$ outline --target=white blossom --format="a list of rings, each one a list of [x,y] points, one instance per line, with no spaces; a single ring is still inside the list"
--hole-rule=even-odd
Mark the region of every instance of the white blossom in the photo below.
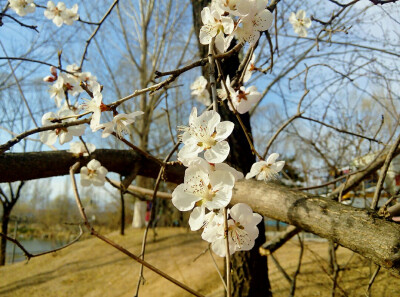
[[[56,81],[50,87],[48,92],[49,92],[51,98],[53,98],[54,97],[57,107],[60,107],[62,102],[65,98],[65,92],[68,92],[70,95],[75,96],[81,92],[82,90],[80,86],[79,87],[79,82],[74,76],[65,74],[66,73],[60,73],[58,76]],[[45,77],[45,79],[51,78],[53,77]]]
[[[55,102],[57,107],[60,107],[62,102],[65,98],[64,81],[65,80],[61,77],[59,77],[55,82],[55,83],[51,85],[48,91],[50,95],[51,98],[54,98]]]
[[[239,114],[243,114],[247,112],[261,99],[262,95],[257,90],[256,86],[251,86],[246,89],[243,85],[239,90],[235,91],[230,84],[230,79],[228,75],[226,81],[226,86],[228,90],[230,99],[231,99],[228,105],[231,111],[232,109],[233,111],[232,104]],[[223,100],[227,99],[228,97],[227,93],[224,86],[224,88],[218,90],[218,96]]]
[[[236,92],[236,96],[232,99],[232,103],[238,113],[243,114],[247,112],[260,100],[262,95],[258,92],[256,87],[254,86],[249,86],[251,87],[245,89],[245,87],[241,86],[239,90]],[[232,110],[232,105],[228,104],[230,109]]]
[[[205,76],[200,76],[191,84],[190,89],[192,90],[191,94],[196,97],[197,101],[207,106],[211,104],[210,94],[209,93],[206,87],[207,87],[207,80],[203,77]]]
[[[87,99],[83,99],[87,102],[83,104],[83,108],[85,112],[91,112],[92,114],[91,122],[90,123],[90,127],[92,130],[94,132],[98,130],[97,128],[100,124],[101,111],[102,112],[108,110],[108,108],[102,101],[101,87],[99,83],[94,83],[93,88],[93,97],[91,100]]]
[[[262,216],[253,212],[251,208],[246,203],[238,203],[231,208],[229,212],[230,218],[228,221],[228,232],[229,252],[232,254],[237,251],[247,251],[254,247],[255,241],[259,234],[257,226],[262,221]],[[215,221],[215,223],[211,223],[211,225],[207,231],[201,237],[211,243],[212,250],[220,257],[225,257],[226,253],[226,244],[225,233],[223,223]]]
[[[184,183],[177,186],[172,194],[172,203],[181,211],[187,211],[194,208],[189,220],[192,230],[197,230],[203,226],[206,208],[210,210],[219,209],[227,206],[231,199],[235,178],[230,172],[222,170],[212,170],[205,168],[202,166],[193,165],[185,170]]]
[[[35,12],[36,6],[33,2],[33,0],[9,0],[9,7],[17,13],[21,17],[26,15],[30,13],[34,13]]]
[[[214,111],[207,111],[198,117],[197,116],[197,109],[193,107],[189,120],[189,127],[180,127],[184,132],[181,138],[184,145],[177,155],[179,160],[197,157],[199,153],[205,151],[204,158],[211,163],[222,163],[227,158],[230,149],[228,143],[225,139],[232,133],[234,127],[233,123],[228,121],[220,122],[220,115]]]
[[[95,186],[103,186],[105,182],[105,177],[108,172],[108,171],[105,167],[101,166],[100,162],[94,159],[93,159],[86,165],[88,166],[83,166],[80,171],[81,177],[81,185],[84,186],[89,186],[92,184]]]
[[[95,131],[99,130],[100,129],[104,129],[102,133],[102,137],[104,138],[110,136],[112,132],[116,132],[117,136],[120,138],[122,138],[124,134],[130,134],[130,132],[128,126],[129,125],[135,122],[135,118],[145,113],[141,111],[137,111],[128,114],[124,114],[122,113],[115,116],[111,122],[106,123],[98,125],[94,130]]]
[[[89,143],[75,142],[71,142],[70,145],[70,149],[67,151],[78,157],[87,156],[89,156],[89,152],[90,153],[94,152],[96,148],[94,144]]]
[[[226,171],[231,173],[235,179],[235,181],[238,180],[243,179],[244,177],[243,173],[239,171],[225,163],[209,163],[205,160],[204,159],[199,157],[194,157],[196,158],[186,159],[182,160],[183,165],[187,167],[195,166],[199,166],[203,168],[206,171],[214,171],[219,170]]]
[[[73,21],[77,20],[79,19],[79,15],[77,14],[78,6],[76,3],[72,8],[73,9],[67,9],[65,4],[62,2],[58,2],[56,6],[53,1],[48,1],[46,10],[44,12],[45,17],[53,21],[53,22],[56,26],[61,27],[64,23],[68,25],[72,25]]]
[[[273,15],[266,7],[268,3],[268,0],[242,0],[237,2],[237,7],[238,11],[244,16],[241,18],[239,23],[240,25],[235,32],[236,36],[240,41],[244,41],[248,42],[252,46],[257,42],[260,36],[260,32],[268,30],[271,26],[273,21]]]
[[[311,27],[311,19],[307,17],[306,18],[306,13],[304,10],[300,10],[296,13],[292,12],[289,18],[289,21],[292,25],[295,32],[296,33],[301,37],[307,37],[307,29]]]
[[[73,136],[82,136],[85,130],[85,125],[75,125],[77,126],[72,126],[64,128],[59,128],[52,130],[44,131],[40,132],[40,140],[44,143],[48,145],[53,145],[56,141],[58,136],[59,142],[61,145],[72,140]],[[43,115],[42,120],[42,125],[45,126],[54,125],[52,124],[70,122],[75,120],[75,118],[70,118],[62,120],[60,119],[62,118],[71,116],[76,114],[73,111],[63,108],[56,114],[52,112],[49,112]]]
[[[231,83],[229,75],[228,75],[226,79],[226,81],[225,85],[222,85],[222,89],[218,89],[217,91],[218,97],[219,97],[223,100],[227,99],[228,98],[228,94],[229,92],[229,96],[232,100],[232,98],[236,97],[236,91],[231,87]],[[226,90],[227,88],[228,92]],[[226,89],[225,87],[226,84]]]
[[[246,180],[256,176],[257,180],[262,180],[267,181],[271,179],[274,179],[282,169],[284,167],[285,163],[284,161],[276,161],[280,154],[274,153],[268,157],[267,161],[260,161],[253,164],[250,171],[246,176]]]
[[[226,12],[235,16],[241,16],[241,14],[237,9],[237,3],[241,0],[213,0],[212,3],[213,6],[217,9],[221,16],[222,15]]]
[[[93,88],[95,83],[97,83],[97,77],[93,75],[89,72],[81,72],[80,68],[75,64],[71,64],[66,67],[66,70],[71,73],[73,73],[73,75],[69,74],[69,76],[77,81],[77,85],[79,86],[81,82],[85,83],[89,89]],[[81,87],[80,89],[81,93],[83,90]]]
[[[210,44],[211,40],[215,37],[215,46],[219,52],[224,52],[228,48],[231,41],[233,37],[225,37],[224,34],[228,35],[232,33],[234,29],[234,24],[233,19],[229,16],[221,16],[217,9],[212,4],[211,8],[207,7],[203,8],[201,15],[203,25],[200,30],[199,39],[201,44],[205,45]]]
[[[72,25],[75,20],[76,22],[79,18],[78,9],[78,4],[74,4],[72,8],[70,9],[65,10],[63,16],[63,20],[66,25]]]
[[[97,82],[97,77],[91,74],[91,72],[83,72],[79,74],[80,81],[81,81],[86,84],[89,89],[92,89]]]
[[[244,84],[245,83],[250,80],[251,77],[253,73],[256,69],[255,64],[255,56],[253,53],[251,60],[250,60],[248,65],[247,65],[243,79]]]

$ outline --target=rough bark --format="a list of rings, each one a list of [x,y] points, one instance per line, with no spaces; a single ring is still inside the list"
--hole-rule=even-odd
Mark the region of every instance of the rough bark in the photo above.
[[[125,233],[125,203],[124,196],[121,190],[120,197],[121,203],[121,207],[120,212],[121,210],[120,217],[120,221],[121,219],[120,226],[120,235],[124,235]]]
[[[7,235],[8,231],[8,226],[10,215],[10,213],[11,209],[3,209],[2,225],[1,232],[6,235]],[[6,250],[7,240],[5,237],[1,237],[0,250],[0,266],[4,266],[6,262]]]
[[[154,178],[156,178],[160,169],[160,164],[153,159],[149,159],[142,155],[131,150],[98,149],[92,153],[90,158],[86,157],[77,158],[72,154],[65,151],[32,152],[28,153],[10,153],[0,154],[0,183],[35,179],[64,175],[68,174],[69,168],[77,161],[81,161],[81,166],[85,166],[91,159],[96,159],[110,171],[119,173],[123,176],[129,175],[134,167],[138,165],[138,175]],[[179,165],[170,165],[166,167],[166,180],[172,182],[179,183],[183,181],[184,168]]]
[[[400,276],[400,225],[386,220],[380,217],[373,211],[344,205],[335,201],[289,189],[279,185],[248,180],[246,181],[238,181],[231,204],[242,202],[247,203],[258,213],[296,226],[325,238],[329,239],[370,259],[377,264],[390,270]]]

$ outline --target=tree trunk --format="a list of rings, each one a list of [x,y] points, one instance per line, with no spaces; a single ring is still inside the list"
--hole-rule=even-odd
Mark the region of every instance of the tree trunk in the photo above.
[[[8,227],[10,216],[10,211],[12,210],[5,207],[3,208],[2,227],[2,233],[6,235],[7,235],[8,231]],[[0,266],[4,266],[6,262],[6,251],[7,239],[3,237],[1,237],[0,257]]]
[[[232,285],[233,289],[232,296],[236,297],[253,296],[272,296],[270,289],[268,274],[267,257],[260,255],[259,248],[265,241],[265,229],[264,220],[258,226],[260,235],[257,239],[254,247],[251,251],[243,252],[238,252],[232,255]],[[255,161],[255,157],[252,152],[245,135],[234,113],[224,104],[219,107],[219,113],[221,116],[222,120],[234,122],[235,126],[234,130],[228,140],[231,150],[226,162],[241,171],[245,174],[250,171],[251,166]],[[199,37],[199,32],[202,25],[201,20],[201,10],[210,2],[206,0],[192,0],[194,30]],[[225,78],[228,74],[231,78],[235,75],[240,63],[237,53],[222,62],[222,70]],[[249,133],[251,133],[250,117],[247,113],[240,116],[243,123]],[[202,45],[198,42],[200,57],[206,57],[208,52],[208,47]],[[208,77],[208,64],[202,69],[204,77]],[[234,41],[231,46],[234,46]]]
[[[121,219],[120,226],[120,235],[124,235],[125,225],[125,204],[124,195],[122,191],[120,191],[121,206],[121,210],[120,219]]]

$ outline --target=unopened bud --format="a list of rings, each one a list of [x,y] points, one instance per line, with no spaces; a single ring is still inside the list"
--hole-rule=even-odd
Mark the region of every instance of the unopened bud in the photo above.
[[[51,74],[56,77],[57,77],[57,68],[53,66],[51,66],[50,69]]]
[[[54,82],[56,79],[56,77],[52,76],[45,76],[47,77],[43,78],[43,81],[46,82]]]

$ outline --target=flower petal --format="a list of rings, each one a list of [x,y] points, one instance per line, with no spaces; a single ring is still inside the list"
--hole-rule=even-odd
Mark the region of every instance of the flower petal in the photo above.
[[[215,129],[217,133],[214,139],[217,141],[221,141],[226,139],[232,132],[234,128],[234,124],[232,122],[228,121],[225,121],[218,123],[215,128]]]
[[[189,225],[192,231],[195,231],[200,229],[204,226],[205,218],[205,207],[203,206],[199,207],[195,207],[192,212],[189,218]]]
[[[272,153],[267,159],[267,161],[266,159],[267,164],[271,164],[275,162],[279,156],[279,154],[277,153]]]
[[[211,163],[222,163],[227,157],[229,153],[230,149],[229,145],[227,141],[222,141],[220,142],[219,142],[210,149],[205,152],[204,156],[207,161]]]
[[[194,207],[196,202],[200,200],[201,198],[192,194],[186,192],[185,189],[185,185],[183,184],[179,184],[175,189],[172,194],[172,202],[175,207],[179,210],[182,211],[186,211],[190,210]]]

